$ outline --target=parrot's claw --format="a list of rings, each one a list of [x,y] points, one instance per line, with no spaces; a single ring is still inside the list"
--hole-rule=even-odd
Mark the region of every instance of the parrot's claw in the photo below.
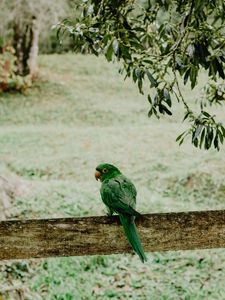
[[[112,212],[114,211],[108,208],[107,209],[107,215],[108,217],[112,217],[114,212]]]

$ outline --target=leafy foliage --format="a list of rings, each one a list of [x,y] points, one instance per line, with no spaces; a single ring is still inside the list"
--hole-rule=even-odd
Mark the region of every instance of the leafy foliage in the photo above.
[[[225,48],[224,22],[225,18],[225,4],[223,0],[209,1],[179,1],[171,0],[165,1],[157,0],[140,1],[116,0],[84,0],[82,6],[82,16],[74,21],[66,19],[58,25],[58,35],[68,32],[73,38],[75,45],[80,49],[81,44],[83,50],[88,49],[96,55],[103,53],[108,61],[121,61],[123,65],[120,73],[125,73],[125,77],[131,77],[141,93],[146,94],[150,105],[149,116],[155,115],[158,119],[162,114],[172,116],[172,106],[174,99],[183,103],[185,116],[192,124],[192,128],[186,132],[185,136],[191,134],[194,145],[201,148],[201,142],[197,143],[196,128],[199,137],[200,132],[207,132],[213,130],[214,134],[203,134],[202,138],[208,150],[213,144],[217,150],[224,139],[219,137],[221,132],[224,138],[225,128],[215,120],[208,112],[202,111],[200,115],[194,113],[183,97],[178,79],[179,75],[185,84],[190,83],[192,89],[196,87],[199,73],[202,69],[206,70],[211,81],[214,86],[218,79],[224,80]],[[214,102],[221,100],[221,95],[215,91],[213,95],[209,89],[205,101]],[[145,89],[143,84],[146,79],[149,83],[149,87]],[[202,131],[197,124],[201,118]],[[210,143],[206,141],[208,138]]]
[[[1,92],[12,91],[18,91],[23,92],[28,88],[31,86],[32,82],[29,76],[23,76],[17,75],[17,73],[16,58],[14,49],[11,47],[5,47],[0,54],[0,94]]]
[[[214,116],[212,116],[208,113],[205,111],[201,111],[201,114],[197,117],[196,117],[190,112],[188,112],[185,116],[185,118],[189,117],[189,119],[192,123],[192,127],[188,130],[179,135],[176,140],[179,141],[180,146],[183,142],[185,137],[189,134],[191,134],[192,142],[196,148],[197,147],[202,148],[204,144],[204,149],[208,150],[212,145],[218,150],[220,149],[220,144],[222,144],[224,140],[225,134],[225,129],[221,123],[216,123]]]
[[[203,98],[202,96],[201,103],[201,107],[202,109],[208,105],[212,105],[211,106],[215,104],[222,105],[224,100],[225,100],[225,84],[218,82],[210,82],[204,86],[204,92],[205,94]]]

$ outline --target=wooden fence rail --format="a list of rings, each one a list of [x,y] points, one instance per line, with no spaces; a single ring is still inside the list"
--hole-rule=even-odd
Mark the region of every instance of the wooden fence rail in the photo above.
[[[120,253],[131,252],[131,248],[124,236],[123,231],[117,216],[111,217],[99,216],[97,217],[71,218],[45,219],[21,220],[12,220],[0,222],[0,260],[34,258],[61,256],[73,256]],[[225,210],[219,211],[208,211],[190,212],[170,213],[146,214],[135,220],[141,237],[142,243],[146,252],[153,251],[181,250],[196,249],[219,248],[225,248]]]

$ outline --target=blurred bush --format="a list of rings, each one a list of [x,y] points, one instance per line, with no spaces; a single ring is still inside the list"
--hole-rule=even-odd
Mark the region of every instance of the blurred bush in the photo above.
[[[17,70],[16,61],[17,59],[15,55],[15,51],[13,47],[9,46],[6,46],[1,48],[0,57],[0,94],[1,92],[12,91],[16,91],[23,92],[28,88],[30,87],[32,83],[31,78],[29,75],[25,76],[21,76],[17,74]]]

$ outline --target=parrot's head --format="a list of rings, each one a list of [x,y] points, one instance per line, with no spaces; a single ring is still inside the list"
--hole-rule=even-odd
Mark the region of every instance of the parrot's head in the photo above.
[[[99,164],[96,168],[95,176],[96,180],[100,180],[102,183],[105,180],[116,177],[117,175],[121,174],[120,170],[116,167],[110,164],[106,163],[101,163],[103,164]]]

